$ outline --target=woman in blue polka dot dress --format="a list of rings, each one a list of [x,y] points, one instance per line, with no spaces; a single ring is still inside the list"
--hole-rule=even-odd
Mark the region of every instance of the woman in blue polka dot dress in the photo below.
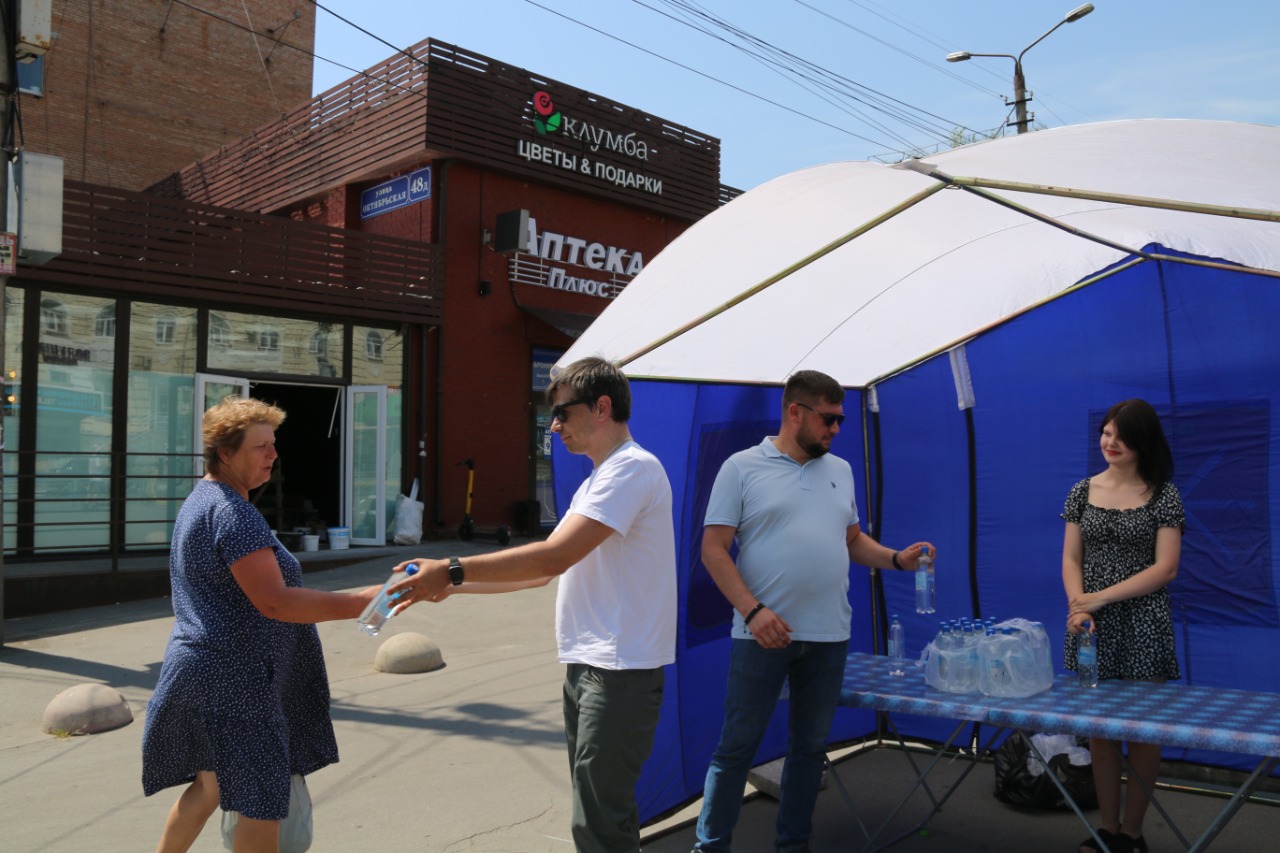
[[[1108,469],[1073,486],[1062,516],[1066,522],[1062,567],[1064,586],[1069,605],[1065,651],[1065,667],[1076,669],[1076,635],[1087,629],[1096,634],[1098,678],[1161,681],[1179,678],[1168,586],[1177,576],[1185,514],[1177,488],[1171,482],[1173,457],[1154,409],[1145,400],[1133,399],[1116,404],[1107,413],[1100,428],[1100,446]],[[1142,827],[1149,800],[1141,784],[1128,784],[1121,815],[1121,761],[1117,742],[1093,737],[1090,747],[1101,821],[1098,833],[1113,853],[1147,853]],[[1148,789],[1154,789],[1160,764],[1160,744],[1128,743],[1128,760]],[[1100,850],[1092,836],[1079,844],[1081,853]]]
[[[234,842],[235,851],[276,850],[280,822],[288,813],[291,774],[307,774],[339,760],[330,714],[327,676],[315,622],[357,617],[380,588],[374,586],[355,594],[303,589],[299,561],[279,544],[260,512],[247,500],[249,492],[268,481],[276,457],[275,430],[285,418],[283,410],[255,400],[231,397],[209,409],[202,420],[207,474],[186,499],[176,519],[170,561],[174,624],[155,692],[148,705],[143,742],[143,786],[147,796],[169,786],[189,784],[168,815],[158,848],[163,853],[188,850],[216,808],[240,812]]]

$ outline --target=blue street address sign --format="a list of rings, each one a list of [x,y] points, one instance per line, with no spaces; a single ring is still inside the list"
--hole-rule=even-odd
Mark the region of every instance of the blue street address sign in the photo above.
[[[360,218],[364,220],[431,198],[431,167],[426,167],[379,184],[362,191],[360,202]]]

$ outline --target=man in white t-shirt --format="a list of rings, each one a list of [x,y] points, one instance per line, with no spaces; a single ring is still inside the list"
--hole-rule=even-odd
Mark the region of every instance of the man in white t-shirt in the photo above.
[[[695,850],[728,853],[749,770],[785,682],[790,687],[789,745],[781,779],[775,846],[777,853],[807,852],[813,813],[824,764],[827,739],[839,699],[851,625],[851,610],[848,599],[850,561],[877,568],[913,569],[925,541],[896,552],[861,533],[850,464],[828,453],[844,419],[844,390],[833,377],[808,369],[791,375],[784,388],[779,434],[728,458],[716,477],[705,514],[702,562],[734,609],[731,656],[722,732],[707,774]],[[736,563],[730,550],[736,538],[739,547]]]
[[[570,452],[590,456],[594,467],[573,498],[569,510],[547,540],[465,559],[415,560],[421,571],[396,587],[406,605],[421,600],[441,601],[452,593],[497,593],[543,585],[562,574],[557,596],[556,630],[560,661],[567,664],[563,704],[573,788],[573,837],[577,850],[593,853],[636,853],[639,849],[639,820],[634,788],[652,746],[663,694],[664,666],[675,660],[677,589],[671,485],[658,459],[631,439],[628,427],[631,400],[628,380],[615,365],[597,357],[576,361],[553,379],[546,393],[552,405],[552,427]]]

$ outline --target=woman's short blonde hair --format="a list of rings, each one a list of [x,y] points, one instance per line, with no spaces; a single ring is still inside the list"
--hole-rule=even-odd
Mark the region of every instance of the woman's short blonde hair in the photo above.
[[[203,415],[202,430],[206,468],[210,473],[219,474],[222,462],[218,451],[225,447],[234,452],[240,448],[247,428],[257,424],[267,424],[276,430],[285,419],[286,415],[282,409],[261,401],[232,395],[211,407]]]

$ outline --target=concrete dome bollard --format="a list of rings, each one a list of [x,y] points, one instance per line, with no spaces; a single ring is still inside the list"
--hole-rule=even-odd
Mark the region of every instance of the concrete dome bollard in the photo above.
[[[43,715],[42,730],[47,733],[61,736],[79,734],[89,734],[112,730],[132,723],[133,716],[127,701],[119,692],[105,685],[94,683],[75,685],[60,693],[48,704]]]
[[[380,645],[375,657],[374,666],[377,671],[401,674],[428,672],[442,667],[444,663],[440,648],[431,640],[422,634],[411,632],[395,634]]]

